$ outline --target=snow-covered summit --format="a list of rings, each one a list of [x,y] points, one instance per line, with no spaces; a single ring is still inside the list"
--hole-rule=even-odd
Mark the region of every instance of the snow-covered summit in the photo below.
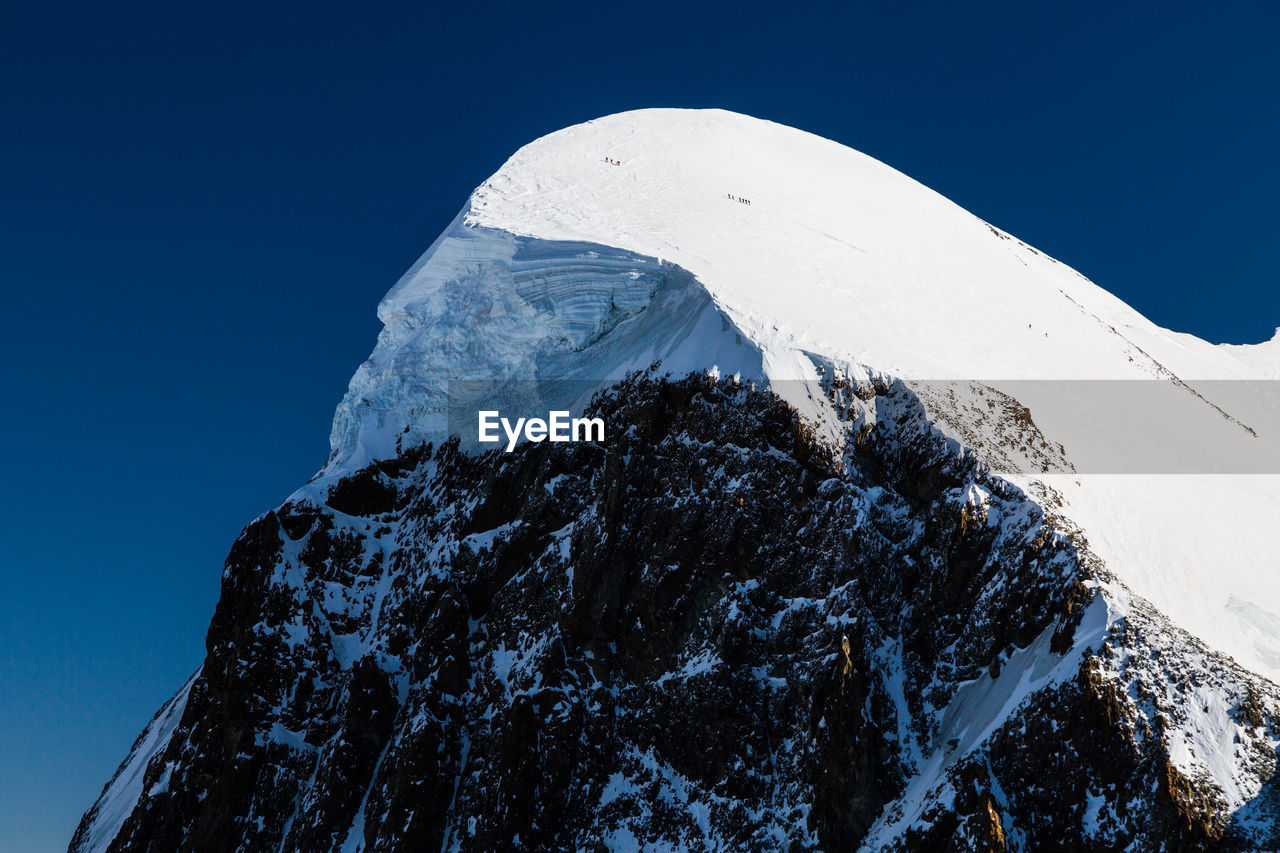
[[[1220,346],[1161,328],[1088,279],[873,158],[803,131],[720,110],[649,109],[613,115],[552,133],[522,148],[475,191],[458,217],[380,303],[378,315],[386,326],[370,359],[357,372],[335,418],[329,474],[395,453],[397,438],[425,439],[446,428],[449,387],[492,387],[492,380],[608,380],[657,361],[674,374],[713,368],[757,381],[814,380],[821,363],[915,379],[1085,379],[1248,380],[1280,377],[1280,350],[1273,341],[1253,346]],[[1280,479],[1273,477],[1059,477],[1067,509],[1117,575],[1185,627],[1259,671],[1280,678],[1280,640],[1258,627],[1257,610],[1280,615],[1280,584],[1271,580],[1278,563],[1263,535],[1280,509]],[[1023,398],[1051,439],[1056,425],[1052,391],[1041,400]],[[1211,389],[1185,399],[1193,415],[1218,418]],[[1238,423],[1221,418],[1222,430],[1237,430]]]
[[[873,158],[812,134],[721,110],[650,109],[614,115],[553,133],[524,147],[473,193],[462,213],[383,300],[378,313],[387,327],[371,359],[354,379],[334,429],[334,455],[359,462],[389,452],[388,438],[423,419],[424,392],[457,375],[507,377],[530,371],[530,358],[559,350],[580,351],[623,318],[643,308],[658,288],[657,260],[677,265],[696,279],[697,298],[709,300],[756,353],[737,355],[772,379],[806,379],[813,375],[812,353],[913,379],[1155,378],[1242,379],[1280,375],[1280,355],[1273,346],[1223,347],[1160,328],[1092,282]],[[683,357],[671,370],[708,368],[723,354],[723,336],[708,333],[689,343],[685,326],[668,322],[641,349],[678,349]],[[594,350],[576,365],[558,362],[555,368],[574,376],[588,363],[599,380],[621,364],[633,369],[642,354],[631,351],[603,361]],[[615,275],[643,278],[643,285],[619,291]],[[595,262],[612,255],[608,274]]]
[[[595,242],[669,260],[691,271],[745,330],[769,346],[787,343],[812,351],[853,356],[905,377],[1036,378],[1151,376],[1147,365],[1131,363],[1122,335],[1183,376],[1226,378],[1254,375],[1248,348],[1227,350],[1161,329],[1084,277],[978,219],[938,194],[867,155],[805,132],[729,112],[655,109],[618,114],[551,134],[519,150],[470,200],[466,223],[544,239]],[[412,278],[399,284],[383,306],[384,315],[415,289]]]

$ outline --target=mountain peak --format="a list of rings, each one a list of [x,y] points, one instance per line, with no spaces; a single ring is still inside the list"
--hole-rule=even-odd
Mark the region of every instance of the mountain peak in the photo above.
[[[476,190],[453,222],[378,306],[385,327],[370,358],[359,368],[334,418],[329,465],[314,488],[401,449],[450,434],[474,441],[474,418],[450,418],[452,411],[494,407],[496,388],[551,409],[581,410],[593,391],[654,364],[668,376],[710,370],[773,389],[823,434],[838,441],[842,427],[817,384],[833,370],[852,378],[886,375],[908,380],[977,380],[991,386],[1022,381],[1007,392],[1034,411],[1035,424],[1073,453],[1073,429],[1142,436],[1186,416],[1210,426],[1167,454],[1176,459],[1222,441],[1259,444],[1228,411],[1240,403],[1239,385],[1222,405],[1210,401],[1216,389],[1176,396],[1174,415],[1146,426],[1107,430],[1117,411],[1093,399],[1071,405],[1055,381],[1087,379],[1185,381],[1276,377],[1280,371],[1274,343],[1226,348],[1161,328],[1088,279],[866,154],[806,132],[722,110],[647,109],[600,118],[544,136],[522,148]],[[1229,535],[1210,545],[1179,519],[1176,507],[1202,504],[1206,482],[1160,476],[1155,483],[1071,478],[1057,485],[1100,548],[1133,587],[1190,630],[1264,673],[1280,658],[1280,642],[1259,641],[1256,629],[1226,606],[1230,594],[1280,613],[1280,588],[1256,573],[1251,533],[1257,508],[1272,501],[1258,477],[1246,488],[1233,481],[1204,512]],[[1133,538],[1135,528],[1161,531],[1158,537]],[[1204,573],[1225,558],[1234,569]]]
[[[519,150],[473,193],[463,211],[383,299],[378,313],[386,328],[369,360],[357,373],[334,421],[332,464],[358,464],[390,454],[405,430],[426,435],[444,430],[445,397],[450,379],[610,379],[658,360],[672,374],[715,368],[762,382],[814,379],[815,359],[915,379],[1024,379],[1196,377],[1241,378],[1259,375],[1258,359],[1163,330],[1087,279],[874,158],[804,131],[722,110],[644,109],[600,118],[544,136]],[[625,329],[607,341],[602,334],[624,320]]]
[[[287,501],[247,526],[229,553],[203,666],[148,727],[71,842],[74,851],[179,849],[194,837],[211,849],[638,849],[849,850],[1046,848],[1067,839],[1112,848],[1275,849],[1275,752],[1280,703],[1280,607],[1270,532],[1280,501],[1280,477],[1091,476],[1065,426],[1081,423],[1195,460],[1208,456],[1215,439],[1262,444],[1266,400],[1197,381],[1267,375],[1269,345],[1221,348],[1161,329],[1083,277],[874,159],[814,135],[724,111],[640,110],[573,126],[524,146],[489,180],[378,306],[384,329],[335,414],[330,465]],[[477,410],[583,410],[610,430],[587,442],[529,441],[478,454]],[[1123,405],[1135,388],[1173,406],[1167,419]],[[1205,424],[1190,447],[1173,447],[1171,422]],[[1018,455],[1040,466],[1005,474],[998,466]],[[1056,382],[1065,379],[1153,379],[1157,382]]]

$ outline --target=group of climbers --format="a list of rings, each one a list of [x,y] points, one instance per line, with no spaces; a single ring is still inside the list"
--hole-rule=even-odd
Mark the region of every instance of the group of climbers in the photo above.
[[[749,206],[752,202],[748,199],[736,197],[731,193],[727,193],[727,198]],[[620,166],[621,162],[606,155],[603,158],[604,162],[614,166]]]

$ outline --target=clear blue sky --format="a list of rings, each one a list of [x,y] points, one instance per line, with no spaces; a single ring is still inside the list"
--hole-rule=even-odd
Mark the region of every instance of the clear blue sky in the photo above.
[[[1085,273],[1160,323],[1221,342],[1269,339],[1280,320],[1274,248],[1277,244],[1280,4],[1263,0],[1217,4],[839,3],[823,13],[806,4],[585,3],[379,5],[375,12],[354,4],[0,4],[0,444],[6,451],[0,505],[0,850],[59,850],[150,716],[200,662],[224,555],[240,528],[308,478],[325,461],[330,417],[349,377],[375,343],[375,302],[456,213],[470,191],[521,144],[568,124],[640,106],[721,106],[799,127],[867,151]]]

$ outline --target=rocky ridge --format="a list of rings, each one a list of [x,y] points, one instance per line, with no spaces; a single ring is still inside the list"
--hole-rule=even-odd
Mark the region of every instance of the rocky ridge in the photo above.
[[[694,850],[1249,849],[1277,842],[1268,793],[1280,725],[1277,689],[1195,643],[1121,588],[1091,554],[1081,534],[932,426],[923,406],[902,382],[853,383],[832,375],[824,387],[849,428],[844,446],[825,444],[777,395],[723,378],[657,379],[651,372],[634,375],[595,398],[591,410],[624,427],[602,445],[522,444],[515,453],[466,454],[453,442],[415,447],[331,484],[322,500],[294,500],[250,524],[230,552],[203,668],[188,688],[180,721],[146,763],[142,796],[106,849],[606,850],[657,847]],[[1256,781],[1248,808],[1230,814],[1211,778],[1186,776],[1171,759],[1190,717],[1217,714],[1234,725],[1239,765]],[[97,815],[91,809],[71,849],[90,849]]]

